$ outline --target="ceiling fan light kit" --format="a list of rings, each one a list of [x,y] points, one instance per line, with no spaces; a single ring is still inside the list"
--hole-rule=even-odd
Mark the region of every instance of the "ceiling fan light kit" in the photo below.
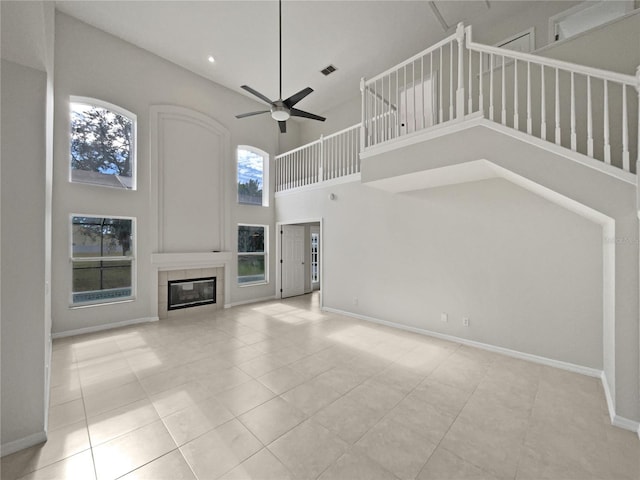
[[[296,117],[307,118],[320,121],[326,121],[324,117],[294,108],[294,106],[308,95],[313,92],[312,88],[308,87],[298,92],[282,101],[282,1],[279,0],[279,98],[275,102],[247,85],[242,85],[241,88],[247,91],[269,105],[270,109],[246,113],[237,115],[236,118],[242,118],[267,113],[271,113],[271,117],[278,122],[281,133],[286,133],[286,122],[291,116]]]

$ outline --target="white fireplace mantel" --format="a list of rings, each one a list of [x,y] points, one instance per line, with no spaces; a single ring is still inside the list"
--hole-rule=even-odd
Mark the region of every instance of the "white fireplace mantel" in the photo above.
[[[209,268],[222,266],[226,267],[228,263],[232,260],[232,252],[225,251],[223,252],[196,252],[174,253],[152,253],[151,258],[152,266],[159,270],[173,270],[191,268]]]

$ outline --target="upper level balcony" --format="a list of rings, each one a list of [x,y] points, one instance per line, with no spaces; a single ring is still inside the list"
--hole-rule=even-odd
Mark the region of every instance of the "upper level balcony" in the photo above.
[[[454,34],[373,78],[361,81],[361,123],[276,157],[276,193],[328,181],[360,179],[361,160],[464,129],[481,120],[483,124],[545,148],[560,152],[584,164],[634,182],[638,155],[638,107],[640,68],[634,76],[589,67],[532,54],[513,51],[473,42],[471,27],[460,24]]]

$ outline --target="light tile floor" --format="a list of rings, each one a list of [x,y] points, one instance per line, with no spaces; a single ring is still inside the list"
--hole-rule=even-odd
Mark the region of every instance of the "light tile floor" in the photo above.
[[[610,426],[599,380],[427,337],[319,311],[317,294],[239,307],[211,315],[169,320],[54,341],[48,442],[2,458],[2,479],[192,479],[346,479],[626,479],[640,479],[640,443],[633,433]]]

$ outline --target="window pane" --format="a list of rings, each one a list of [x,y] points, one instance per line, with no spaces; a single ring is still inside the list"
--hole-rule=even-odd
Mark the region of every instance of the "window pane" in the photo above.
[[[114,299],[129,297],[132,295],[132,261],[87,261],[85,262],[74,262],[73,267],[73,302],[76,303]]]
[[[263,178],[264,160],[262,156],[250,150],[238,149],[237,154],[238,184],[238,202],[244,204],[263,205]]]
[[[264,252],[264,227],[256,226],[238,226],[238,253],[251,252]]]
[[[265,255],[238,255],[238,283],[242,284],[245,283],[262,282],[266,281],[265,268]]]
[[[127,219],[92,217],[72,217],[72,253],[73,257],[132,256],[132,220]]]
[[[102,107],[72,102],[70,106],[71,128],[71,159],[72,181],[129,189],[133,188],[132,175],[134,162],[132,148],[133,119]]]

